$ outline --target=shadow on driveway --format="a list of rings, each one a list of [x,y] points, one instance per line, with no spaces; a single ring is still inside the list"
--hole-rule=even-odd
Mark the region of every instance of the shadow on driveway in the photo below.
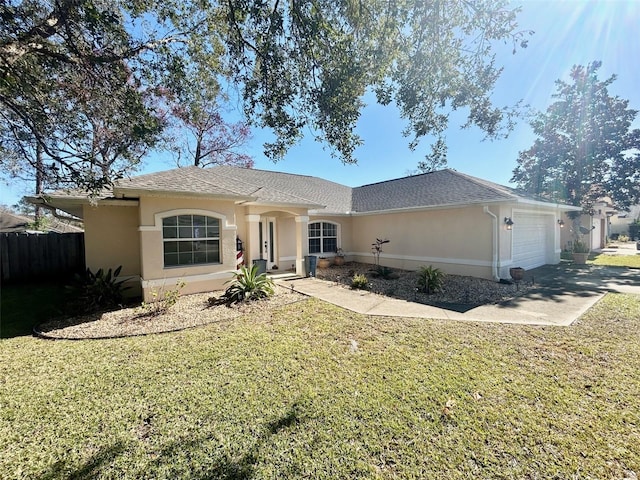
[[[523,295],[502,303],[502,307],[513,306],[528,300],[537,299],[561,303],[582,298],[583,299],[599,296],[609,292],[635,293],[640,295],[640,270],[626,267],[618,267],[594,265],[578,265],[568,262],[562,262],[556,265],[547,265],[528,271],[525,276],[524,282],[533,282],[535,288]]]

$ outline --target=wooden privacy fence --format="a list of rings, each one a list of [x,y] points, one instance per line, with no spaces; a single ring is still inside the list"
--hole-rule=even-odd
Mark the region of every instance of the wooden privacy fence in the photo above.
[[[56,277],[66,277],[75,272],[83,272],[85,267],[84,246],[84,233],[51,233],[44,234],[6,233],[0,234],[0,262],[2,282],[37,280]]]

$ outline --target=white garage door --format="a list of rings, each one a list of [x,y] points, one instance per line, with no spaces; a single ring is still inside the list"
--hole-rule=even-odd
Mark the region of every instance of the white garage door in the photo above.
[[[524,213],[514,214],[513,219],[514,223],[512,232],[513,236],[513,266],[521,267],[527,269],[531,269],[543,265],[547,263],[548,241],[547,230],[550,217],[545,215]]]

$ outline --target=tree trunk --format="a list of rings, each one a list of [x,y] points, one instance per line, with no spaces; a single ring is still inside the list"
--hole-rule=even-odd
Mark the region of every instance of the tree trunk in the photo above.
[[[35,191],[36,197],[42,193],[43,175],[43,171],[44,167],[42,157],[42,148],[40,143],[36,141],[36,154]],[[42,214],[40,206],[36,204],[35,207],[34,218],[35,216],[35,224],[39,226]]]

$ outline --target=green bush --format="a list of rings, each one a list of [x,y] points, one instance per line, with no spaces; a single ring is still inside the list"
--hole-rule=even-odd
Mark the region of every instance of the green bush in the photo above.
[[[628,242],[630,240],[629,236],[623,234],[619,234],[617,240],[620,242]]]
[[[353,276],[351,284],[351,288],[354,289],[364,289],[362,290],[368,289],[368,284],[369,282],[367,277],[363,274],[357,274]]]
[[[575,240],[572,247],[572,252],[575,253],[590,253],[590,249],[586,242],[584,242],[579,240]]]
[[[441,270],[432,266],[422,266],[418,272],[418,288],[423,292],[429,294],[436,292],[442,289],[445,275]]]
[[[124,297],[124,292],[130,288],[122,285],[127,280],[118,278],[123,266],[118,266],[113,273],[111,268],[105,272],[102,268],[94,273],[88,268],[84,274],[75,274],[73,285],[67,287],[68,292],[72,295],[71,305],[73,310],[87,313],[115,307],[122,305]]]
[[[228,305],[268,297],[274,294],[275,288],[273,281],[267,277],[266,273],[258,274],[258,265],[254,264],[249,270],[246,266],[242,266],[239,273],[234,274],[234,278],[226,283],[231,283],[223,295],[220,300]]]

